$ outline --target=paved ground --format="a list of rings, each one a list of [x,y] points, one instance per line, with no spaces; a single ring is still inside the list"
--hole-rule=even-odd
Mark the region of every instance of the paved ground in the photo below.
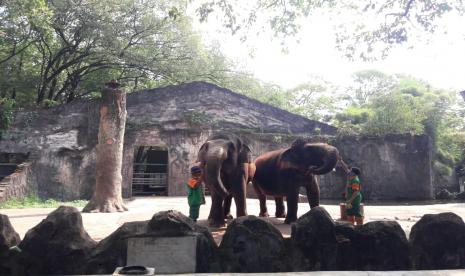
[[[149,220],[156,212],[173,209],[188,215],[188,210],[187,199],[184,197],[145,197],[136,199],[126,202],[129,208],[129,212],[119,213],[82,213],[84,226],[91,237],[96,240],[100,240],[109,235],[125,222]],[[432,213],[453,212],[460,216],[465,220],[465,203],[448,203],[450,204],[408,205],[392,205],[376,206],[368,204],[365,207],[365,211],[366,221],[381,220],[394,220],[398,221],[408,236],[411,228],[424,214]],[[46,208],[39,208],[35,209],[0,209],[0,213],[8,215],[13,226],[20,235],[22,239],[28,230],[35,226],[51,212],[55,209]],[[283,223],[283,219],[278,219],[270,216],[267,220],[274,224],[286,237],[290,235],[291,227]],[[203,205],[200,210],[200,215],[199,224],[207,226],[206,220],[210,206],[210,198],[207,197],[207,205]],[[252,215],[258,215],[259,211],[258,199],[248,199],[247,203],[248,209],[248,213]],[[334,219],[339,218],[339,206],[335,204],[324,204],[324,201],[322,205],[329,212]],[[225,228],[221,229],[211,229],[216,241],[220,241]],[[309,207],[307,203],[299,203],[299,216],[309,211]],[[268,202],[269,213],[274,215],[274,201],[270,200]],[[234,203],[231,212],[235,214]]]

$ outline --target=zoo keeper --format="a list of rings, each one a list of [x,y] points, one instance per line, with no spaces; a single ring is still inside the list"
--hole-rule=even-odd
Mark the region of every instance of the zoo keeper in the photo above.
[[[194,166],[190,168],[191,174],[191,178],[187,181],[188,197],[188,204],[190,208],[189,211],[189,217],[196,222],[199,216],[200,205],[205,203],[203,199],[202,182],[202,169],[198,166]]]
[[[357,225],[362,225],[364,218],[363,213],[360,206],[362,200],[361,187],[360,183],[359,176],[361,172],[359,168],[353,167],[350,168],[342,159],[341,157],[338,157],[342,167],[347,175],[345,194],[346,204],[346,208],[347,220],[353,224],[354,224],[356,221]]]

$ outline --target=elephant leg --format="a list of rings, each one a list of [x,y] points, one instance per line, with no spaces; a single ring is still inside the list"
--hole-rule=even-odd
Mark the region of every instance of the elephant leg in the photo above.
[[[260,211],[259,216],[262,217],[269,217],[269,215],[267,211],[266,200],[266,196],[265,194],[254,180],[253,183],[253,187],[256,193],[259,200],[260,206]]]
[[[317,182],[316,176],[312,175],[311,179],[310,180],[308,184],[307,182],[306,188],[307,198],[311,208],[318,206],[319,206],[320,197],[320,193],[318,181]]]
[[[285,218],[286,216],[285,208],[284,203],[283,197],[275,197],[276,209],[275,217],[276,216],[278,218]]]
[[[293,188],[293,190],[288,192],[286,197],[287,203],[288,212],[286,218],[284,222],[287,224],[291,224],[291,223],[296,221],[297,219],[298,199],[298,189],[294,190]]]
[[[209,225],[213,227],[221,227],[225,226],[225,222],[223,210],[223,200],[220,196],[216,194],[212,194],[212,203],[209,218]]]
[[[233,217],[230,212],[231,205],[232,201],[232,195],[230,194],[224,199],[223,208],[223,212],[225,219],[233,219]]]
[[[245,216],[247,215],[246,196],[246,188],[248,176],[248,163],[244,163],[239,165],[233,180],[235,180],[231,186],[236,206],[236,213],[237,217]]]

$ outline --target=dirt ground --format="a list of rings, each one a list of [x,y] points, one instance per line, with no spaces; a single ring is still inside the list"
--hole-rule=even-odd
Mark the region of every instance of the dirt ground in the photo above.
[[[149,220],[154,214],[160,211],[171,210],[177,210],[187,215],[189,210],[186,197],[141,197],[127,202],[128,212],[118,213],[82,213],[84,226],[86,230],[92,238],[98,241],[108,236],[125,222]],[[377,220],[395,220],[402,226],[408,238],[411,228],[424,214],[433,214],[445,212],[454,212],[465,220],[465,203],[431,204],[422,205],[418,203],[414,205],[403,203],[400,205],[375,205],[365,204],[365,222]],[[33,209],[0,209],[0,213],[8,215],[14,228],[20,235],[22,239],[27,231],[36,225],[50,213],[55,209],[48,208],[37,208]],[[285,237],[289,236],[291,232],[291,227],[283,222],[284,219],[279,219],[271,217],[266,219],[279,229]],[[198,223],[207,227],[207,220],[211,199],[207,197],[207,204],[202,206],[200,210],[200,217]],[[253,215],[258,215],[259,211],[259,204],[257,199],[247,199],[248,214]],[[334,219],[339,219],[339,206],[335,204],[326,204],[323,202],[322,206],[329,212]],[[310,210],[308,203],[299,203],[298,216],[302,215]],[[219,242],[224,232],[225,228],[211,230],[216,241]],[[271,216],[274,214],[274,201],[268,199],[268,210]],[[232,209],[232,214],[235,214],[234,203]]]

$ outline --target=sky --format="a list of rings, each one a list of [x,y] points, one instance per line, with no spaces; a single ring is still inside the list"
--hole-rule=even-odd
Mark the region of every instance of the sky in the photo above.
[[[297,37],[301,43],[296,43],[292,41],[286,42],[288,53],[283,53],[279,40],[270,40],[270,33],[265,32],[258,36],[248,37],[247,43],[242,43],[239,38],[221,30],[218,23],[211,19],[206,23],[201,24],[197,22],[193,26],[202,34],[205,44],[218,43],[226,56],[236,61],[243,68],[252,73],[260,80],[277,84],[285,88],[291,88],[316,76],[342,86],[349,84],[353,73],[360,70],[376,69],[389,74],[401,73],[424,79],[435,87],[460,91],[465,90],[465,32],[465,18],[454,15],[449,15],[442,20],[442,29],[447,31],[447,35],[440,32],[429,38],[428,42],[420,35],[418,40],[413,41],[414,47],[399,46],[393,49],[387,59],[371,62],[351,61],[344,57],[335,47],[334,24],[329,17],[316,15],[306,22]],[[253,56],[249,55],[252,50]]]

